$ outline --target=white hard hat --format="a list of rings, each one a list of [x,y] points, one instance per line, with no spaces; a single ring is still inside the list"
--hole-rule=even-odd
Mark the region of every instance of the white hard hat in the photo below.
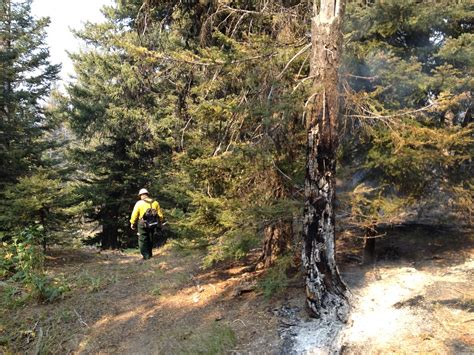
[[[143,188],[139,190],[138,196],[139,196],[143,194],[149,194],[148,190],[144,188]]]

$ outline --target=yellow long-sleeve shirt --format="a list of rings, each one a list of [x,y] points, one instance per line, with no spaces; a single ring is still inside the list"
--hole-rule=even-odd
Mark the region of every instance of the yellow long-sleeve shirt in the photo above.
[[[131,216],[130,222],[133,226],[139,219],[143,218],[144,215],[147,209],[151,207],[155,209],[156,209],[157,212],[160,219],[163,219],[164,217],[163,211],[161,209],[159,204],[156,200],[154,201],[150,198],[146,199],[137,201],[135,205]],[[153,201],[152,205],[150,207],[150,203]]]

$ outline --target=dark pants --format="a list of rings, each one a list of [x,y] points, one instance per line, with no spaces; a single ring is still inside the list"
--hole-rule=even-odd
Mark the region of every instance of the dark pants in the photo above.
[[[152,257],[153,237],[155,233],[156,228],[145,228],[142,223],[138,223],[138,236],[139,248],[142,255],[144,259],[149,259]]]

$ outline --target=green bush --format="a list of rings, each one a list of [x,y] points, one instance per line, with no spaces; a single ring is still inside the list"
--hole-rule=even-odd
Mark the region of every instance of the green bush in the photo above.
[[[39,244],[43,237],[43,230],[38,227],[31,227],[25,229],[16,236],[12,238],[9,243],[3,241],[0,253],[0,276],[13,282],[21,282],[29,292],[29,296],[43,302],[51,302],[59,298],[68,288],[65,283],[58,279],[52,280],[47,277],[44,273],[44,256],[41,248]],[[11,289],[6,289],[3,296],[12,300]]]
[[[42,236],[42,229],[35,227],[25,229],[16,236],[13,237],[9,243],[5,242],[1,243],[3,247],[0,251],[0,276],[3,278],[10,278],[20,281],[28,281],[32,273],[38,271],[42,272],[43,268],[44,257],[38,242]]]
[[[244,230],[240,229],[238,230],[234,230],[227,233],[216,241],[217,242],[208,248],[208,254],[203,261],[203,267],[208,268],[221,261],[232,260],[238,260],[246,256],[250,250],[260,245],[261,241],[253,232],[252,230]]]
[[[62,297],[65,292],[69,290],[69,287],[65,283],[58,279],[51,279],[43,274],[37,274],[33,273],[30,280],[28,284],[32,297],[42,302],[52,302]]]

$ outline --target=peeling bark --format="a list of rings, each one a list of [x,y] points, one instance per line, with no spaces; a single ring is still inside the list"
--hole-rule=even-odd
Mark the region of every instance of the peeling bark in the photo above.
[[[314,92],[311,100],[307,118],[307,159],[305,185],[305,206],[303,226],[304,243],[303,248],[303,263],[305,270],[306,296],[310,315],[318,317],[324,314],[335,314],[342,320],[346,320],[348,313],[348,291],[339,274],[335,259],[335,191],[336,153],[338,144],[337,125],[339,113],[338,82],[338,71],[342,47],[342,18],[344,10],[344,1],[321,0],[319,9],[315,8],[316,13],[312,21],[312,45],[311,74],[314,78],[313,87]]]

